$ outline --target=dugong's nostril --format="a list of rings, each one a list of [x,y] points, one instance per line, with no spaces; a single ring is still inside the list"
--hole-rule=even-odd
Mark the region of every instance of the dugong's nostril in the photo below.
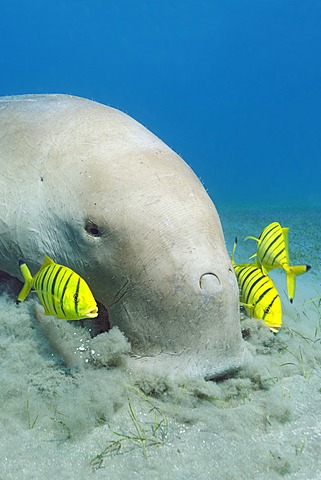
[[[206,293],[214,293],[219,290],[221,286],[221,282],[219,278],[216,274],[209,272],[207,272],[200,277],[199,281],[199,285],[200,289],[204,291]]]

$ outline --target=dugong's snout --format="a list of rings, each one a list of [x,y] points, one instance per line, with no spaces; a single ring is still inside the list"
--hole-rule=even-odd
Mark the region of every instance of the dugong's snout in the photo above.
[[[198,282],[193,283],[193,287],[190,291],[190,308],[189,331],[184,332],[182,336],[186,349],[184,355],[186,359],[182,359],[181,370],[190,377],[200,373],[207,380],[214,379],[237,371],[244,363],[248,355],[245,345],[242,338],[239,310],[239,291],[235,275],[232,267],[229,263],[229,259],[226,259],[225,264],[219,268],[203,269],[204,273],[199,276]]]
[[[215,268],[216,262],[205,257],[196,260],[191,258],[182,266],[180,271],[171,276],[167,276],[154,292],[155,297],[150,310],[146,312],[146,321],[143,330],[137,330],[131,321],[134,330],[130,338],[134,339],[132,344],[135,355],[135,362],[141,364],[144,368],[169,372],[173,375],[193,377],[201,376],[207,380],[226,375],[240,368],[246,357],[246,352],[241,333],[238,300],[238,289],[236,279],[228,258],[220,266]],[[150,271],[149,280],[149,290],[153,288],[152,274]],[[146,354],[146,341],[149,345],[149,353]],[[161,315],[155,308],[155,304],[162,311]],[[207,255],[211,257],[210,250]],[[127,325],[126,331],[130,330]]]

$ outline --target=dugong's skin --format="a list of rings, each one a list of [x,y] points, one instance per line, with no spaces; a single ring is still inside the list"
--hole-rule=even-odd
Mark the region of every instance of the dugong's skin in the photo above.
[[[64,95],[26,95],[0,98],[0,269],[21,279],[18,263],[19,259],[25,260],[33,274],[38,270],[46,253],[56,261],[73,269],[88,282],[97,300],[107,308],[111,325],[117,325],[130,340],[136,364],[165,367],[167,372],[212,378],[224,374],[242,365],[245,351],[240,328],[237,283],[226,248],[219,218],[213,204],[199,180],[183,160],[159,139],[130,117],[121,112],[86,99]]]

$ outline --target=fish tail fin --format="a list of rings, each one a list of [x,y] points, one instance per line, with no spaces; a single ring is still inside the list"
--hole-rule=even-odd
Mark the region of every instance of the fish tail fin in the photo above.
[[[309,270],[310,270],[311,266],[307,265],[301,265],[299,266],[291,266],[286,269],[287,289],[290,302],[293,303],[294,296],[295,292],[296,277],[299,275],[303,274]]]
[[[232,251],[232,264],[234,267],[235,262],[234,260],[235,252],[237,244],[237,238],[236,236],[234,243]]]
[[[27,266],[23,261],[19,261],[19,264],[22,275],[25,283],[24,284],[17,298],[16,304],[17,302],[17,304],[24,301],[30,292],[33,282],[33,278]]]

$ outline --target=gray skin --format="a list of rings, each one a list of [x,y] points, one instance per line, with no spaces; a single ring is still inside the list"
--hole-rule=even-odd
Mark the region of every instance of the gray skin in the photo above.
[[[159,139],[137,122],[120,111],[86,99],[65,95],[25,95],[0,98],[0,188],[0,270],[22,279],[17,262],[23,258],[34,275],[43,262],[44,254],[73,269],[87,281],[96,299],[107,308],[111,326],[117,325],[132,343],[132,365],[153,369],[164,369],[173,375],[183,374],[192,377],[214,378],[228,373],[242,366],[246,352],[241,335],[238,286],[225,244],[220,221],[216,209],[199,180],[183,160]]]

